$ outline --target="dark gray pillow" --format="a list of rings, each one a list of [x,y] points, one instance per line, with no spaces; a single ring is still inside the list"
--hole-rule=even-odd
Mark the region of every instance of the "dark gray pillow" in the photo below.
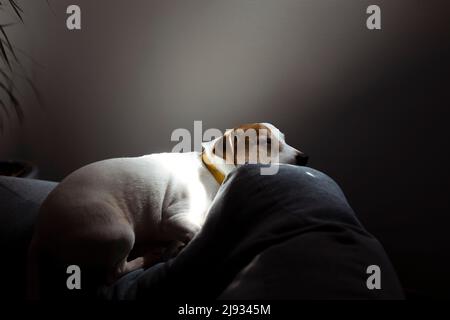
[[[121,279],[114,285],[102,290],[103,297],[125,299],[153,298],[184,299],[284,299],[314,299],[373,298],[394,299],[403,298],[403,293],[396,275],[380,243],[362,227],[337,184],[325,174],[311,168],[286,165],[280,165],[278,174],[271,176],[260,176],[260,166],[249,165],[241,168],[229,175],[219,191],[206,222],[198,236],[174,259],[146,270],[139,270]],[[382,273],[382,290],[369,290],[366,286],[366,267],[374,264],[380,266]]]
[[[49,193],[58,183],[38,180],[0,176],[0,245],[6,262],[0,264],[0,274],[2,274],[2,291],[11,299],[25,297],[26,265],[26,261],[27,249],[32,236],[33,226],[37,216],[40,205]]]

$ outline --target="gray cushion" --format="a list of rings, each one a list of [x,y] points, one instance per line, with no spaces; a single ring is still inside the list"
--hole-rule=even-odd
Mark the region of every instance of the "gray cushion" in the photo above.
[[[0,176],[0,245],[2,249],[2,254],[7,259],[7,263],[0,264],[0,274],[8,276],[2,276],[2,288],[7,290],[9,298],[24,297],[24,293],[26,274],[25,270],[27,249],[32,235],[33,226],[41,204],[48,194],[58,183],[39,180],[9,177]]]
[[[394,270],[381,245],[359,222],[338,185],[330,178],[319,171],[306,167],[282,165],[277,176],[261,176],[259,166],[244,166],[229,175],[219,191],[206,222],[198,236],[174,259],[145,270],[138,270],[121,279],[111,287],[104,288],[102,292],[107,298],[122,299],[203,299],[324,299],[364,298],[371,299],[403,299],[403,292]],[[382,290],[370,290],[366,287],[367,267],[373,264],[380,266],[382,273]]]
[[[260,166],[245,166],[228,176],[218,194],[205,225],[200,233],[177,258],[145,270],[138,270],[125,276],[110,287],[101,288],[99,292],[101,298],[112,299],[133,299],[164,298],[172,299],[217,298],[221,299],[298,298],[403,298],[403,293],[395,273],[380,243],[362,227],[341,190],[333,180],[319,171],[310,168],[282,165],[278,174],[274,176],[260,176]],[[27,248],[32,234],[33,225],[41,203],[57,183],[17,178],[0,177],[0,244],[9,262],[0,264],[0,271],[3,276],[2,288],[9,298],[23,297],[25,290],[25,272]],[[382,290],[369,290],[365,287],[366,267],[371,264],[378,264],[382,270]],[[61,293],[53,292],[58,298]]]

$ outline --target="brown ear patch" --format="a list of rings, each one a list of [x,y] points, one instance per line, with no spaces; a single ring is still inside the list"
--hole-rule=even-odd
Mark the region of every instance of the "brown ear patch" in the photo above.
[[[258,132],[259,132],[260,129],[264,129],[268,131],[269,132],[271,132],[270,128],[269,128],[263,124],[259,123],[249,123],[247,124],[242,124],[237,127],[233,128],[233,130],[241,129],[241,130],[245,131],[249,129],[253,129]]]
[[[257,137],[257,143],[259,147],[259,140],[260,130],[265,130],[269,136],[269,142],[272,132],[270,128],[260,123],[251,123],[249,124],[243,124],[234,128],[231,130],[226,132],[213,146],[212,153],[217,156],[222,158],[227,161],[234,161],[230,163],[238,164],[238,154],[237,150],[238,144],[238,136],[235,134],[245,132],[250,129],[255,130]],[[245,145],[245,161],[248,161],[249,155],[249,141],[246,136]]]

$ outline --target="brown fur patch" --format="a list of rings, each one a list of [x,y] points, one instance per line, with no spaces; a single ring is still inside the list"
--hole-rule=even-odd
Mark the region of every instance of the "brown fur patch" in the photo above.
[[[230,144],[230,134],[232,134],[238,130],[241,130],[245,132],[250,129],[252,129],[256,131],[257,138],[259,138],[260,132],[260,130],[266,130],[266,131],[271,139],[275,139],[278,138],[274,136],[270,128],[263,124],[259,123],[249,123],[247,124],[242,124],[232,129],[232,131],[226,133],[221,137],[213,148],[212,153],[226,160],[229,157],[233,157],[233,161],[236,165],[237,161],[237,148],[236,139],[238,138],[233,138],[233,142],[232,140]],[[222,150],[218,152],[217,148],[220,142],[222,145]],[[246,143],[246,159],[247,155],[248,148],[247,141]],[[279,142],[279,147],[281,151],[281,145]],[[259,148],[259,139],[257,141]],[[232,153],[228,153],[231,151],[232,149]]]

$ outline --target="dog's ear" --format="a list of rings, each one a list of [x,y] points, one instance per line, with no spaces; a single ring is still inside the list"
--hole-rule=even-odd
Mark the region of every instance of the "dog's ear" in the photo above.
[[[214,144],[213,148],[212,149],[212,153],[217,156],[222,158],[227,161],[226,162],[230,164],[234,164],[234,159],[235,149],[236,147],[234,141],[233,129],[230,129],[225,132],[223,136],[218,139],[217,140]]]

